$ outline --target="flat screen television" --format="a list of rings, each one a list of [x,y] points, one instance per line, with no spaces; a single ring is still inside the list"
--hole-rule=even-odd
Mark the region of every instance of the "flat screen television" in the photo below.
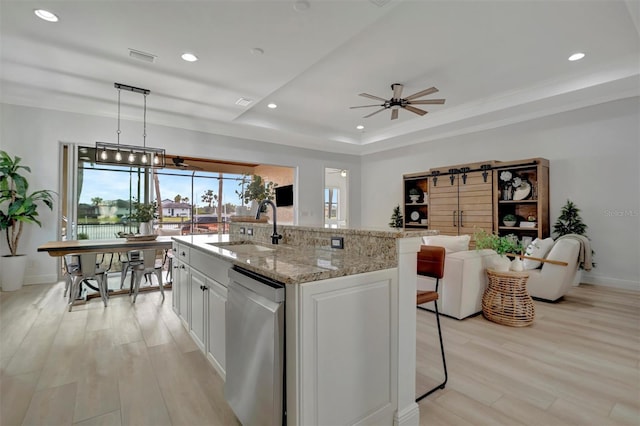
[[[275,192],[276,206],[280,207],[287,206],[293,206],[293,185],[287,185],[285,186],[281,186],[275,187]]]

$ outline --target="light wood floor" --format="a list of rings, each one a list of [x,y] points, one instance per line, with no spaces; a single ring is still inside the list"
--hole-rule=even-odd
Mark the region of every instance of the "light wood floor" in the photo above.
[[[63,283],[50,286],[28,286],[17,292],[0,293],[0,425],[237,425],[236,420],[223,398],[222,381],[195,345],[171,309],[171,291],[163,304],[157,292],[140,294],[134,306],[126,296],[113,297],[105,310],[97,298],[67,313],[62,295]],[[449,375],[448,385],[420,402],[421,425],[640,425],[640,293],[581,284],[559,304],[536,303],[536,322],[528,328],[511,328],[491,323],[480,316],[461,321],[442,318]],[[441,372],[434,315],[418,310],[418,391],[428,388]]]

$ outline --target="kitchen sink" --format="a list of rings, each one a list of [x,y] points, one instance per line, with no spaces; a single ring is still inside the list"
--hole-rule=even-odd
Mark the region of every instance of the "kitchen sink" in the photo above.
[[[231,243],[209,243],[209,244],[222,249],[241,254],[252,254],[264,252],[269,252],[274,251],[274,248],[267,247],[262,245],[246,242],[233,242]]]

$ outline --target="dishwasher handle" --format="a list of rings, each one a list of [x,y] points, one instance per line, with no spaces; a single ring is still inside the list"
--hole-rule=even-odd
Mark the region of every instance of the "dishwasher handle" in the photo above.
[[[285,293],[284,284],[248,270],[241,268],[237,266],[233,266],[228,273],[230,280],[253,292],[258,294],[274,302],[283,302],[285,299]]]

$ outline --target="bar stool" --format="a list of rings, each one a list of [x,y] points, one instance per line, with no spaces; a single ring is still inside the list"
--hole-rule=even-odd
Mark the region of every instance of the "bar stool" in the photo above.
[[[126,253],[126,260],[122,261],[121,280],[120,285],[120,289],[122,289],[124,284],[125,279],[128,272],[133,271],[134,267],[143,263],[140,251],[134,250]],[[130,293],[133,289],[134,277],[132,272],[130,287]]]
[[[417,274],[430,277],[436,279],[435,291],[417,291],[416,303],[418,308],[424,310],[429,310],[420,306],[425,303],[434,302],[434,309],[437,323],[440,347],[441,351],[443,368],[445,377],[443,382],[425,393],[416,398],[416,403],[440,388],[443,390],[447,382],[448,378],[439,314],[437,302],[439,297],[438,292],[439,281],[444,275],[445,247],[423,245],[417,256]]]
[[[105,307],[107,306],[108,294],[106,269],[99,268],[97,265],[97,253],[83,253],[70,255],[70,257],[78,259],[77,267],[69,270],[68,272],[72,278],[70,291],[69,294],[69,312],[71,312],[73,303],[76,294],[78,293],[81,283],[86,280],[93,279],[98,282],[98,287],[97,287]]]
[[[135,303],[138,294],[141,281],[143,276],[146,276],[152,274],[156,274],[163,301],[165,300],[164,290],[162,280],[162,261],[157,262],[156,253],[156,249],[146,249],[142,251],[142,262],[132,266],[132,278],[135,282],[134,286],[133,301],[131,302]]]

